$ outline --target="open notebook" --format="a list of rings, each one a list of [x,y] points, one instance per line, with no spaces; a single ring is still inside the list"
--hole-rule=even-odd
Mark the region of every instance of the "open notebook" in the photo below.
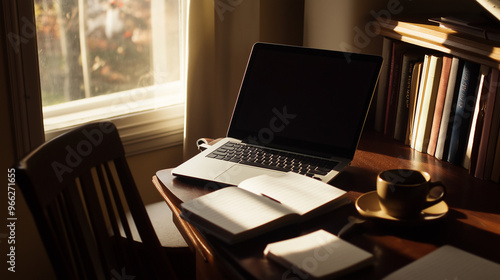
[[[181,216],[192,224],[230,244],[239,242],[269,231],[303,219],[326,212],[342,205],[349,201],[346,196],[346,192],[330,185],[305,176],[290,172],[274,176],[264,175],[251,178],[244,181],[237,186],[223,188],[185,203],[181,204]]]

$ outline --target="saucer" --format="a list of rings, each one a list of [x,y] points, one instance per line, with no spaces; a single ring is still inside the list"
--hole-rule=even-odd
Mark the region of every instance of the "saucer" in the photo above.
[[[358,211],[362,216],[369,218],[375,218],[390,221],[408,223],[419,223],[429,221],[437,220],[444,217],[448,211],[448,206],[446,202],[442,201],[434,205],[423,210],[418,217],[410,219],[403,219],[394,217],[389,215],[381,209],[378,196],[376,191],[372,191],[362,195],[357,199],[355,204]]]

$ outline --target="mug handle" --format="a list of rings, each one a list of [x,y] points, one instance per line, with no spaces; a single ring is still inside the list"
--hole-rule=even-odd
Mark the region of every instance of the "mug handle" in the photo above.
[[[435,181],[437,182],[430,182],[425,204],[424,205],[424,209],[434,205],[444,200],[444,199],[446,195],[446,189],[444,185],[439,181]],[[430,197],[429,195],[434,188],[441,188],[441,194],[439,197],[435,198]]]

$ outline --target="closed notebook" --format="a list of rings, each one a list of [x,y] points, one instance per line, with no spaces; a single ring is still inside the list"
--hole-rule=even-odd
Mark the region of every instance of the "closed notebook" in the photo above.
[[[304,276],[303,279],[321,279],[338,277],[372,264],[374,258],[372,254],[351,244],[324,230],[320,230],[298,237],[273,243],[267,245],[264,251],[265,256],[269,259],[279,263],[287,268],[292,272],[298,275]]]

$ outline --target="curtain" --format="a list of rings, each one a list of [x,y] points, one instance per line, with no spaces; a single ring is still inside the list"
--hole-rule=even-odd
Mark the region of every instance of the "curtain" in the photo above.
[[[304,0],[275,0],[271,1],[259,0],[246,1],[240,0],[190,0],[188,7],[186,93],[185,132],[184,143],[184,158],[186,159],[197,153],[195,142],[200,137],[218,138],[225,136],[249,55],[253,44],[259,41],[298,45],[302,45],[303,19]]]

